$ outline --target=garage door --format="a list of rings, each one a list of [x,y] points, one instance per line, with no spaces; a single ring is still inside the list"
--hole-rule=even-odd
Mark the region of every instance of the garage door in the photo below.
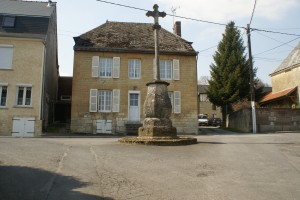
[[[26,118],[14,117],[13,119],[13,123],[12,136],[15,137],[34,137],[34,130],[35,122],[35,118]]]

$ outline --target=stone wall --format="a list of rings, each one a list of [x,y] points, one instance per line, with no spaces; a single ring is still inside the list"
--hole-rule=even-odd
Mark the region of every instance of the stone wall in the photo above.
[[[128,101],[129,91],[140,93],[140,124],[144,118],[142,109],[147,93],[147,88],[146,83],[153,80],[153,64],[154,54],[123,53],[119,52],[93,52],[75,51],[74,56],[73,84],[72,91],[71,127],[71,132],[79,132],[94,133],[96,128],[94,120],[112,120],[112,133],[117,133],[126,134],[125,124],[128,123]],[[171,84],[168,87],[168,91],[181,91],[181,113],[171,113],[171,119],[173,122],[173,126],[177,128],[178,133],[197,133],[197,77],[196,60],[195,56],[160,55],[160,59],[169,60],[178,59],[180,63],[180,80],[165,80]],[[119,112],[112,113],[103,113],[99,112],[89,113],[89,97],[90,89],[107,90],[120,89],[120,103]],[[96,56],[109,58],[116,57],[120,57],[120,74],[119,78],[99,78],[91,77],[92,56]],[[141,59],[141,79],[129,79],[128,74],[128,59]]]
[[[287,131],[300,131],[300,109],[278,108],[256,108],[256,112],[257,132],[266,132]],[[252,132],[252,118],[251,109],[242,109],[229,115],[229,127],[240,130],[244,132]]]

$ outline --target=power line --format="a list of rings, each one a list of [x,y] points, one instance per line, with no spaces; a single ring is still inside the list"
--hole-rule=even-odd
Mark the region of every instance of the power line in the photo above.
[[[280,45],[272,48],[256,54],[253,56],[255,56],[268,52],[278,48],[289,43],[294,41],[300,38],[300,37],[298,37],[294,39],[287,42],[283,43]]]
[[[212,49],[218,46],[219,45],[214,45],[214,46],[207,48],[203,50],[198,51],[200,54],[200,52],[204,52],[208,50]]]
[[[115,3],[107,1],[99,0],[95,0],[97,1],[105,3],[119,6],[133,9],[144,11],[148,11],[150,10],[135,7],[122,4]]]
[[[199,19],[188,17],[180,16],[166,13],[166,15],[173,17],[182,18],[180,19],[185,19],[193,21],[201,22],[211,24],[223,26],[227,26],[227,24],[223,23],[216,22]],[[95,0],[101,2],[118,6],[133,9],[143,11],[149,11],[149,10],[141,8],[130,6],[122,4],[112,2],[108,1],[100,0]],[[293,36],[297,36],[300,37],[300,34],[296,34],[280,32],[267,30],[263,29],[251,28],[251,30],[273,33],[287,35]],[[239,26],[235,26],[235,27],[243,29],[246,29],[246,27]]]
[[[253,8],[251,17],[249,25],[251,25],[252,20],[254,15],[254,13],[256,6],[257,0],[255,0],[254,7]]]
[[[281,32],[273,31],[262,29],[252,28],[253,31],[258,31],[272,33],[280,34],[284,35],[297,36],[298,36],[299,38],[300,34],[296,34]]]
[[[268,36],[259,32],[253,32],[263,36],[268,38],[279,43],[283,44],[283,42]],[[293,46],[286,44],[284,44],[290,47],[294,47]]]

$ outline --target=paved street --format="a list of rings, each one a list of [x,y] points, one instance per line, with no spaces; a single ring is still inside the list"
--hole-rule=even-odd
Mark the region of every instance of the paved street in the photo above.
[[[122,144],[118,143],[117,138],[18,138],[0,137],[0,200],[57,200],[128,199],[140,200],[145,199],[181,200],[186,199],[191,200],[195,199],[208,200],[293,200],[300,199],[300,133],[279,133],[281,134],[235,135],[205,135],[197,136],[198,144],[187,146],[170,147],[166,146],[149,146]]]

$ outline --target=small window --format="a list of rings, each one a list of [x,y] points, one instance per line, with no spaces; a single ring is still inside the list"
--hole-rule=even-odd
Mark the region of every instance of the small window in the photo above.
[[[18,88],[17,101],[17,105],[20,106],[30,106],[31,104],[31,92],[32,88],[30,87],[20,87]]]
[[[208,96],[207,94],[200,94],[200,102],[208,102],[209,101]]]
[[[216,105],[212,104],[212,110],[216,110]]]
[[[69,95],[61,95],[61,100],[64,101],[71,101],[71,96]]]
[[[9,16],[5,16],[3,17],[2,26],[5,27],[14,27],[15,25],[15,17]]]
[[[7,86],[0,86],[0,107],[5,107],[6,106],[7,92]]]
[[[0,44],[0,69],[12,69],[13,57],[13,46],[11,45],[4,44]]]
[[[140,79],[141,67],[141,61],[138,59],[129,59],[128,63],[129,67],[128,65],[129,69],[129,78],[134,79]]]

